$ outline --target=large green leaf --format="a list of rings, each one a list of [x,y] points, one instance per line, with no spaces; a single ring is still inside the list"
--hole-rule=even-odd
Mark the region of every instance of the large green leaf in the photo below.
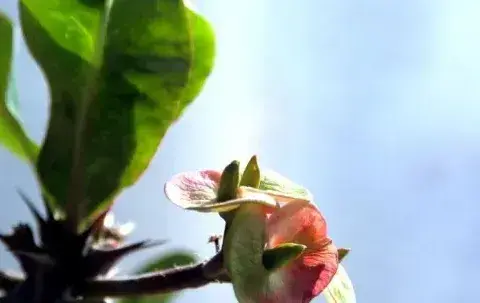
[[[188,84],[182,98],[177,116],[178,117],[182,114],[184,109],[190,104],[201,91],[208,77],[212,71],[214,65],[215,51],[215,37],[213,29],[207,20],[190,9],[187,9],[187,15],[189,19],[193,43],[193,49],[192,68]]]
[[[7,16],[0,12],[0,143],[19,158],[34,161],[37,149],[34,143],[29,139],[20,123],[16,120],[15,113],[12,112],[12,102],[17,101],[13,99],[15,95],[13,79],[10,74],[13,58],[13,28],[11,23]]]
[[[187,265],[196,262],[196,258],[192,253],[185,251],[175,251],[158,257],[149,262],[136,273],[144,273],[172,268],[178,266]],[[165,294],[147,297],[139,297],[124,299],[119,301],[119,303],[163,303],[172,302],[175,297],[178,293],[168,293],[170,294]]]
[[[21,0],[21,19],[28,46],[47,77],[51,92],[51,112],[48,132],[38,160],[37,167],[42,183],[56,205],[67,210],[68,215],[79,220],[103,209],[122,188],[134,184],[148,166],[161,140],[170,126],[181,113],[183,109],[199,92],[213,65],[213,36],[207,23],[185,7],[181,0],[114,0],[110,10],[104,8],[103,1],[59,0]],[[87,204],[84,210],[81,205]]]

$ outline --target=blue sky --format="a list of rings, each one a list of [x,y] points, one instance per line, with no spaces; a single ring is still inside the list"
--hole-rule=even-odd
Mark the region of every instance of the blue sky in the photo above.
[[[476,233],[480,227],[480,40],[480,2],[473,0],[413,0],[265,1],[199,0],[195,5],[212,23],[217,34],[218,54],[215,69],[200,97],[177,124],[169,131],[149,169],[134,187],[125,191],[118,200],[115,208],[118,219],[140,222],[132,239],[152,238],[171,239],[163,248],[137,255],[123,262],[123,270],[133,269],[138,261],[170,248],[189,248],[205,258],[213,254],[213,247],[205,243],[208,236],[222,231],[222,221],[215,216],[184,212],[167,202],[162,191],[164,181],[177,172],[202,168],[220,168],[233,159],[246,159],[253,154],[258,154],[262,166],[274,169],[311,189],[318,205],[327,217],[331,236],[338,245],[353,248],[345,265],[355,285],[359,302],[380,303],[429,302],[436,303],[469,302],[478,280],[480,242]],[[22,116],[30,134],[39,142],[44,134],[48,109],[46,87],[37,68],[20,40],[16,61]],[[37,198],[38,192],[29,168],[0,149],[0,187],[3,211],[0,215],[0,231],[6,231],[14,222],[31,218],[16,193],[16,186]],[[184,292],[177,302],[235,302],[230,285],[212,285],[202,289]],[[5,0],[0,5],[1,9],[14,16],[16,0]],[[2,268],[16,266],[2,248],[0,258]]]

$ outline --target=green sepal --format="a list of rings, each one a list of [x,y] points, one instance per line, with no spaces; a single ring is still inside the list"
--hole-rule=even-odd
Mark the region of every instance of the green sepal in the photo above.
[[[239,161],[233,161],[228,165],[226,166],[222,174],[220,182],[219,189],[217,195],[217,202],[221,202],[230,200],[236,198],[239,183],[240,175],[240,165]],[[229,224],[233,219],[234,214],[235,210],[224,212],[220,212],[219,214],[225,221],[227,225],[226,228],[227,229]]]
[[[282,267],[294,260],[301,255],[306,248],[306,246],[301,244],[293,243],[283,243],[276,247],[270,249],[266,249],[263,254],[263,264],[265,268],[269,271],[273,271]]]
[[[244,171],[240,181],[240,185],[242,186],[246,186],[250,187],[257,188],[260,186],[260,182],[261,176],[256,155],[254,155],[250,160],[247,165]]]
[[[223,171],[222,176],[220,179],[220,183],[218,188],[217,199],[218,202],[222,202],[230,200],[235,199],[237,195],[238,184],[240,179],[240,163],[237,161],[233,161],[227,165]]]
[[[342,262],[342,261],[349,253],[351,249],[347,248],[340,248],[337,250],[339,263]]]
[[[228,165],[226,166],[223,172],[220,180],[219,187],[217,194],[217,201],[222,202],[234,199],[236,198],[239,181],[240,177],[239,168],[240,165],[238,161],[233,161]]]

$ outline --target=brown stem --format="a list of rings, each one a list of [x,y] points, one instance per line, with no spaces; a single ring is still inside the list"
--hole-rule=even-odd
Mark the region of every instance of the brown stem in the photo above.
[[[230,279],[223,265],[223,252],[221,251],[208,261],[202,263],[184,266],[140,275],[130,276],[120,279],[112,279],[92,280],[75,289],[74,293],[85,298],[103,297],[128,297],[144,295],[153,295],[177,291],[190,288],[196,288],[204,286],[210,283],[223,282],[230,282]],[[0,271],[0,289],[8,292],[24,281],[22,277],[9,275]]]
[[[119,279],[94,280],[86,282],[82,287],[77,290],[77,293],[84,297],[126,297],[144,295],[151,295],[171,292],[191,288],[197,288],[215,282],[228,282],[228,277],[225,273],[223,265],[223,257],[222,252],[220,252],[208,261],[198,264],[179,267],[166,270]]]

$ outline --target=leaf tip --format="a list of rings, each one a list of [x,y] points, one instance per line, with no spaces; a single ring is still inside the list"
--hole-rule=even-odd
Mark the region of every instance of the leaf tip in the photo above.
[[[350,248],[339,248],[337,252],[338,254],[338,259],[340,263],[347,255],[348,255],[351,250]]]

